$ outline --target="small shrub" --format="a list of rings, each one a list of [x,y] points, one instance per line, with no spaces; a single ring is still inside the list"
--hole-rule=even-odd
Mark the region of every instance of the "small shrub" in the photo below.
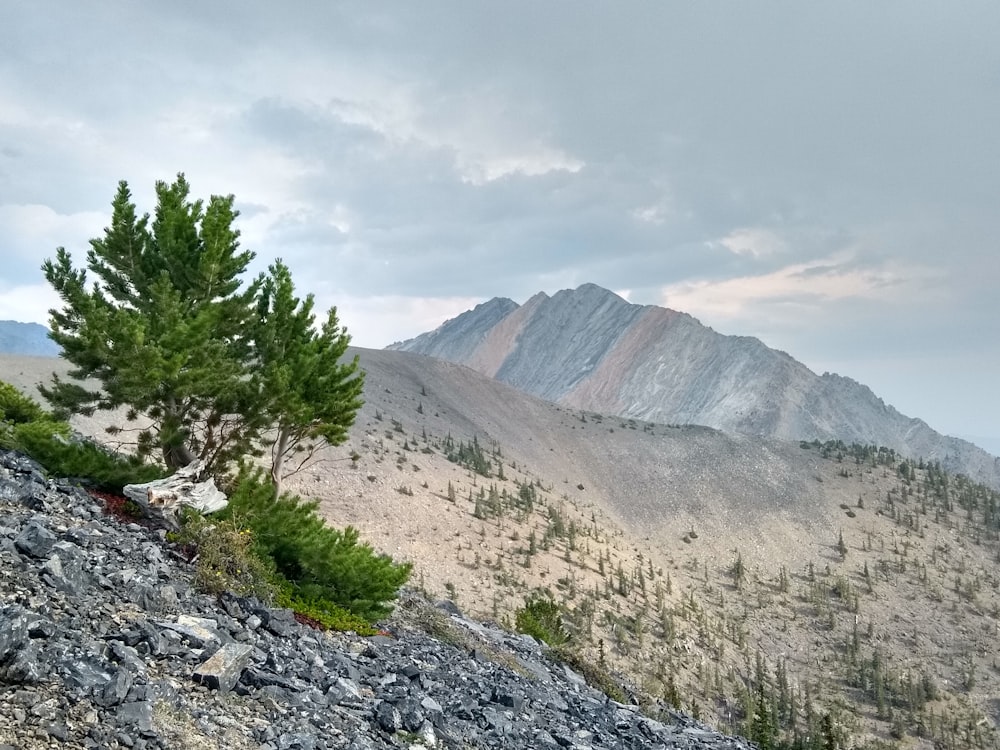
[[[286,594],[289,598],[319,609],[338,607],[370,623],[389,613],[400,588],[408,578],[412,565],[396,563],[389,556],[377,554],[370,545],[360,542],[357,530],[351,527],[340,530],[328,526],[317,512],[318,501],[307,501],[285,494],[275,499],[273,485],[265,479],[261,471],[243,467],[239,473],[228,506],[220,515],[225,519],[236,517],[251,530],[258,555],[272,563],[276,572],[289,584]]]
[[[0,420],[16,424],[40,421],[48,417],[43,408],[35,401],[22,393],[15,386],[0,380]]]
[[[278,585],[278,589],[275,599],[275,603],[282,607],[292,609],[300,619],[305,618],[327,629],[338,631],[353,631],[362,636],[376,635],[378,631],[366,620],[326,600],[315,600],[307,601],[295,595],[293,585],[286,581],[281,581]]]
[[[221,521],[211,520],[190,509],[184,509],[182,516],[181,531],[170,536],[171,540],[183,546],[193,546],[197,551],[195,583],[200,590],[217,595],[227,591],[242,596],[252,595],[269,602],[275,597],[276,588],[272,581],[276,578],[275,569],[256,551],[252,532],[232,517]]]
[[[548,597],[541,595],[535,595],[527,600],[524,607],[518,610],[515,617],[515,626],[518,631],[529,635],[553,647],[565,644],[569,641],[570,637],[563,624],[561,610],[558,604]]]

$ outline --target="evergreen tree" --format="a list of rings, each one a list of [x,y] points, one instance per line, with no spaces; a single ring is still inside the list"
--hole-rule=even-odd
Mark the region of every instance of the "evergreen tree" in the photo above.
[[[317,501],[304,501],[287,493],[275,499],[272,485],[256,472],[243,466],[235,484],[235,490],[226,509],[220,514],[222,519],[233,519],[250,527],[259,553],[270,560],[281,579],[288,606],[306,605],[323,609],[333,604],[371,622],[387,614],[400,586],[408,579],[412,566],[408,563],[397,564],[388,556],[377,554],[370,545],[359,541],[358,532],[351,527],[340,530],[329,527],[319,514]]]
[[[138,217],[127,183],[121,182],[113,202],[112,221],[102,237],[90,241],[86,266],[96,279],[88,288],[87,271],[74,268],[70,254],[62,247],[42,267],[45,277],[59,295],[64,307],[50,311],[51,337],[74,366],[69,375],[75,380],[95,379],[100,385],[96,390],[57,378],[42,393],[61,412],[90,414],[126,406],[130,423],[144,416],[150,425],[138,431],[137,443],[140,456],[158,455],[170,470],[201,458],[209,472],[250,451],[265,424],[247,368],[251,342],[245,334],[258,282],[241,288],[241,277],[254,255],[239,247],[233,196],[214,196],[206,203],[189,200],[189,185],[182,174],[174,183],[156,183],[157,205],[153,216]]]
[[[261,399],[270,422],[276,426],[276,433],[271,444],[271,475],[277,497],[281,495],[283,478],[301,470],[322,444],[338,445],[346,439],[348,430],[362,404],[363,372],[359,370],[357,355],[348,362],[341,362],[351,338],[339,325],[336,308],[331,309],[319,332],[315,331],[314,300],[312,294],[301,300],[294,296],[294,286],[289,269],[279,260],[272,265],[258,297],[253,325],[254,353]],[[286,462],[295,456],[297,464],[289,470],[285,470]]]
[[[342,443],[361,403],[363,376],[356,361],[340,362],[350,341],[333,307],[318,332],[314,327],[313,298],[296,299],[289,269],[278,260],[265,275],[241,289],[241,279],[254,255],[239,248],[233,196],[210,198],[207,204],[189,199],[189,185],[181,174],[173,184],[156,183],[157,205],[153,217],[138,215],[126,182],[121,182],[113,203],[112,221],[102,237],[91,241],[85,270],[75,268],[64,247],[42,265],[45,276],[62,298],[64,308],[51,311],[52,336],[74,367],[70,381],[56,380],[42,392],[61,412],[82,413],[128,407],[127,419],[137,433],[136,442],[139,456],[158,458],[171,470],[201,458],[206,473],[221,474],[243,455],[260,455],[263,434],[271,430],[271,474],[279,496],[283,477],[301,468],[321,443]],[[99,388],[90,390],[76,380],[98,380]],[[134,428],[140,417],[149,427]],[[87,270],[96,280],[88,287]],[[128,425],[112,428],[121,434]],[[291,457],[300,459],[288,470]]]
[[[734,586],[738,589],[742,589],[745,580],[746,574],[745,566],[742,560],[742,556],[740,552],[737,552],[737,555],[731,567],[730,571],[734,581]]]

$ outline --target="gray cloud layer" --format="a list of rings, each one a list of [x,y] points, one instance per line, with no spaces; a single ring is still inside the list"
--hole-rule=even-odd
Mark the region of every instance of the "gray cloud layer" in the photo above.
[[[101,228],[117,179],[128,178],[140,202],[149,202],[152,182],[184,170],[198,193],[235,193],[242,207],[244,239],[264,263],[281,255],[324,306],[336,304],[359,344],[376,346],[417,333],[489,296],[526,297],[589,281],[626,293],[634,302],[664,304],[688,311],[722,332],[756,335],[820,370],[833,369],[868,383],[888,401],[946,431],[987,436],[1000,434],[1000,406],[993,390],[1000,366],[997,302],[1000,133],[1000,6],[986,2],[952,4],[901,1],[880,3],[462,3],[341,3],[291,10],[269,3],[153,4],[38,2],[0,5],[0,316],[44,320],[45,300],[37,265],[60,244],[80,252]]]

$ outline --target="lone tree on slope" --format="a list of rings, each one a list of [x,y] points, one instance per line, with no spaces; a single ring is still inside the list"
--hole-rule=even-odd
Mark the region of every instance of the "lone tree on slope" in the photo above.
[[[41,392],[63,412],[84,414],[127,407],[126,424],[110,428],[114,432],[134,431],[138,454],[175,469],[201,458],[206,474],[221,474],[243,455],[261,455],[271,435],[272,475],[279,489],[285,459],[323,439],[332,444],[343,441],[360,405],[363,376],[356,362],[338,363],[350,340],[331,309],[319,333],[312,328],[312,298],[297,300],[287,267],[278,261],[269,272],[244,285],[242,279],[255,254],[240,249],[233,196],[212,196],[207,203],[189,198],[190,187],[182,174],[171,184],[157,182],[155,214],[138,216],[127,183],[121,182],[112,204],[112,221],[102,237],[91,240],[85,270],[74,268],[70,254],[62,246],[42,267],[45,277],[61,297],[63,308],[50,310],[50,335],[73,365],[69,381],[57,378]],[[95,277],[88,287],[87,270]]]

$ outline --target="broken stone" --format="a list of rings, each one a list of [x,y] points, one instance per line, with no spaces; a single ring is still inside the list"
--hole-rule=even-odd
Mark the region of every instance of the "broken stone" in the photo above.
[[[232,689],[239,679],[242,672],[249,662],[254,647],[247,644],[239,643],[230,643],[223,646],[197,668],[193,674],[194,681],[221,692],[226,692]]]
[[[161,627],[175,632],[186,638],[192,647],[201,648],[221,640],[220,634],[216,628],[217,623],[213,620],[185,615],[179,615],[176,622],[160,621],[155,623]]]
[[[57,540],[57,536],[49,530],[36,522],[31,521],[15,539],[15,545],[19,551],[32,557],[39,559],[46,557]]]

